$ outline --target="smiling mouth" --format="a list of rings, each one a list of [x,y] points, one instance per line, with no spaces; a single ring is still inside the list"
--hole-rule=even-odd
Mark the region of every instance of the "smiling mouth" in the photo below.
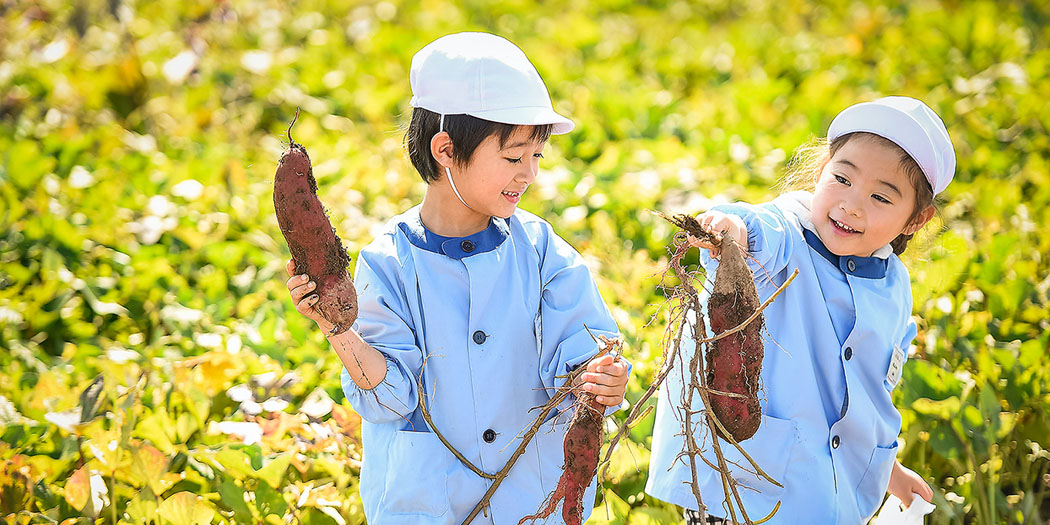
[[[502,194],[509,197],[513,198],[517,198],[520,197],[523,192],[517,192],[503,191]]]
[[[861,231],[857,230],[846,225],[830,217],[829,216],[830,221],[838,228],[848,233],[862,233]]]

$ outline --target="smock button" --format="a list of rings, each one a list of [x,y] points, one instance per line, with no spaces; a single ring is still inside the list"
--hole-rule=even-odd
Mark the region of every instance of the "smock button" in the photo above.
[[[844,356],[847,361],[851,359],[853,352],[851,347],[847,347],[844,352]]]
[[[850,272],[854,272],[856,269],[856,264],[854,260],[852,259],[848,259],[847,262],[847,267]]]
[[[492,443],[496,438],[496,434],[493,429],[488,429],[483,432],[483,440],[487,443]]]
[[[831,445],[832,443],[832,448],[837,449],[840,443],[840,439],[838,435],[836,435],[832,438]]]
[[[488,336],[482,330],[477,330],[472,334],[472,338],[475,343],[479,345],[484,344]]]
[[[465,240],[461,242],[461,249],[467,253],[471,253],[476,248],[473,242],[469,240]]]

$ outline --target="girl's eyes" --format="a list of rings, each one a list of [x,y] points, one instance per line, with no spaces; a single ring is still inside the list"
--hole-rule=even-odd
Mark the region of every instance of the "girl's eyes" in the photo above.
[[[847,186],[850,185],[849,181],[845,178],[842,176],[833,174],[834,179],[835,178],[836,182],[847,185]]]
[[[883,203],[888,204],[892,203],[889,200],[882,196],[877,194],[873,194],[872,197],[877,201]]]

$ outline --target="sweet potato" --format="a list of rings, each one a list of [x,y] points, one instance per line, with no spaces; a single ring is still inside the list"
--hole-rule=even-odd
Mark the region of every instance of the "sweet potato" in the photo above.
[[[275,177],[273,198],[277,219],[294,261],[296,274],[307,274],[317,287],[316,292],[319,298],[315,306],[324,318],[333,325],[332,334],[338,334],[350,328],[358,314],[356,289],[347,271],[350,259],[327,215],[326,211],[317,195],[317,184],[312,172],[312,165],[306,149],[292,140],[290,133],[294,118],[288,129],[289,149],[281,156]]]
[[[764,352],[762,337],[763,319],[761,313],[743,329],[707,345],[705,370],[711,410],[729,433],[738,442],[752,437],[761,424],[761,408],[758,398],[759,383]],[[717,336],[744,323],[761,307],[753,276],[745,260],[745,251],[728,235],[719,242],[711,232],[705,231],[695,217],[679,213],[672,217],[659,213],[657,214],[696,238],[719,244],[721,254],[711,293],[707,303],[707,313],[713,335]],[[718,435],[726,437],[718,428]]]
[[[706,355],[707,385],[710,391],[711,410],[737,442],[753,437],[761,422],[761,409],[758,397],[758,389],[764,351],[762,336],[763,319],[760,315],[741,330],[710,344]],[[720,260],[710,297],[707,304],[708,316],[712,333],[716,336],[745,322],[760,306],[753,276],[745,261],[743,250],[728,236],[722,241]],[[743,397],[728,396],[717,392],[729,392]]]
[[[595,401],[592,395],[582,392],[577,399],[575,413],[566,431],[564,442],[564,459],[563,472],[555,489],[545,500],[536,514],[524,517],[519,521],[519,525],[531,520],[543,519],[551,515],[559,502],[563,500],[562,511],[563,522],[567,525],[581,525],[583,521],[584,503],[583,498],[597,470],[599,456],[604,434],[602,421],[604,407]]]
[[[582,525],[585,506],[583,499],[587,489],[597,472],[599,455],[604,437],[603,419],[605,407],[596,401],[594,395],[584,392],[579,392],[574,407],[575,411],[566,431],[563,443],[564,457],[563,472],[556,487],[547,497],[536,514],[523,517],[518,524],[546,518],[552,514],[560,501],[562,501],[562,520],[567,525]],[[601,343],[605,345],[602,354],[618,352],[623,340],[598,336]]]

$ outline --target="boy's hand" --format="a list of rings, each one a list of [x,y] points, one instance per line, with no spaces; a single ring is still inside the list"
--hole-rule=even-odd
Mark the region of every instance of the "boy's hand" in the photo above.
[[[627,384],[629,367],[627,361],[620,356],[604,355],[587,363],[586,372],[579,376],[582,383],[581,388],[585,391],[595,395],[595,400],[600,404],[607,406],[619,406],[624,397]]]
[[[290,259],[286,266],[286,271],[290,277],[286,284],[293,302],[298,312],[316,322],[319,328],[327,335],[332,331],[333,325],[327,321],[315,307],[319,297],[314,292],[316,285],[306,274],[294,275],[295,266],[294,261]]]
[[[746,251],[748,247],[747,238],[748,232],[742,219],[737,216],[716,211],[709,211],[698,217],[701,227],[715,236],[716,240],[720,241],[726,235],[730,236]],[[695,237],[689,236],[690,244],[699,248],[709,250],[712,258],[718,258],[720,251],[719,245]]]
[[[933,492],[930,486],[923,478],[913,471],[903,466],[899,461],[895,461],[892,469],[887,491],[892,495],[896,496],[906,507],[912,503],[913,493],[918,495],[928,502],[932,501]]]

